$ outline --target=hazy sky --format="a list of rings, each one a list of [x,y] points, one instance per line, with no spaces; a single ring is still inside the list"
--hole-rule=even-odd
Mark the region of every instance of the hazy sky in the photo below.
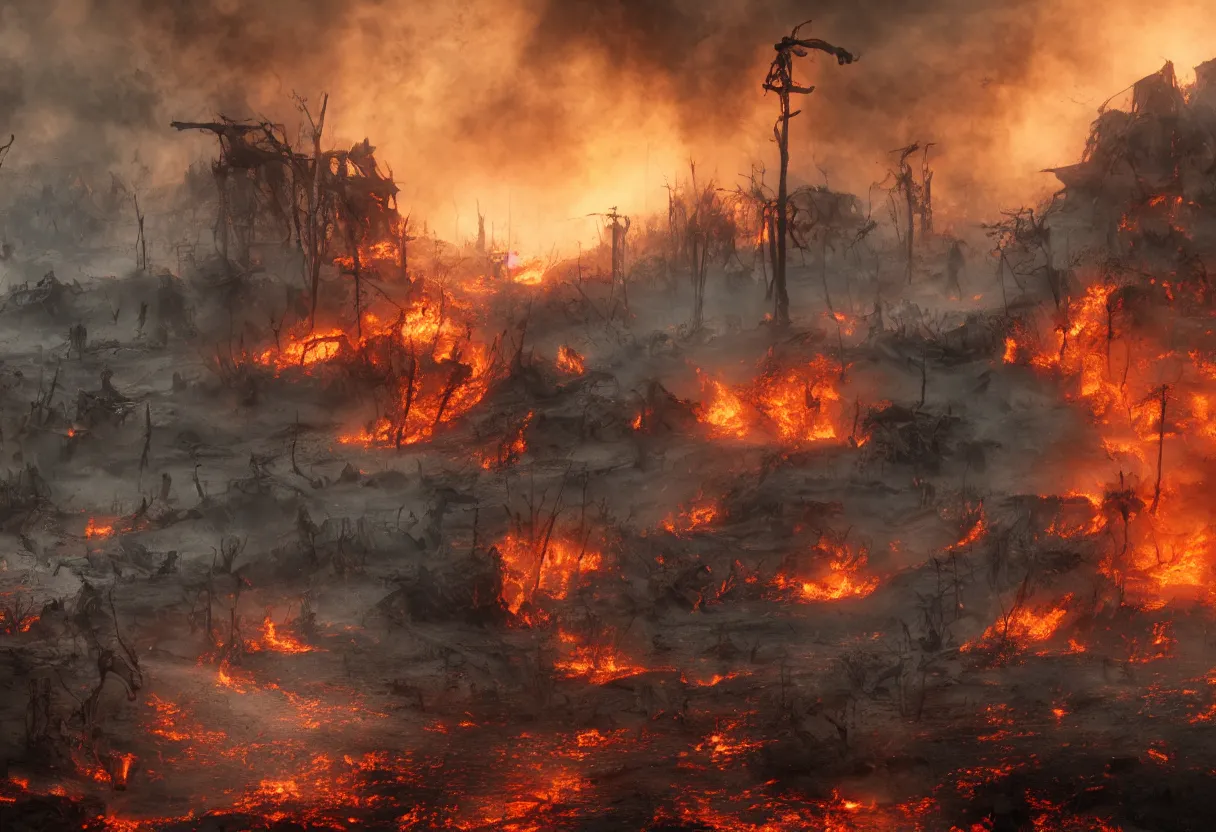
[[[441,4],[388,0],[10,0],[0,8],[0,131],[19,134],[10,163],[85,163],[122,169],[137,158],[161,177],[174,176],[210,144],[169,130],[170,119],[261,114],[291,123],[293,91],[313,99],[328,91],[333,141],[372,138],[401,185],[403,206],[452,233],[458,213],[471,233],[477,200],[498,229],[511,217],[518,236],[536,248],[577,236],[586,226],[572,218],[618,205],[630,211],[659,207],[663,185],[696,158],[699,171],[731,186],[753,161],[776,167],[770,133],[777,103],[759,89],[775,40],[803,19],[815,17],[809,32],[861,54],[861,62],[844,68],[823,57],[803,61],[803,78],[819,85],[793,126],[794,168],[802,177],[862,193],[885,173],[891,150],[916,140],[939,143],[935,192],[943,222],[960,221],[1033,199],[1054,185],[1039,169],[1076,159],[1098,104],[1172,57],[1183,77],[1215,47],[1201,35],[1216,30],[1216,4],[1194,0],[1092,3],[1079,0],[839,0],[810,4],[774,0],[458,0]]]

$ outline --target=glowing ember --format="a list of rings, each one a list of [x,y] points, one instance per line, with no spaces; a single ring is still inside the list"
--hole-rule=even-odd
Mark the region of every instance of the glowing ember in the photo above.
[[[257,652],[261,651],[294,654],[313,652],[315,648],[298,640],[295,636],[279,630],[268,614],[263,621],[260,637],[246,642],[245,649],[251,652]]]
[[[564,657],[554,662],[554,669],[568,678],[582,678],[593,684],[598,685],[647,672],[647,668],[635,665],[616,649],[608,645],[582,644],[577,637],[562,630],[559,634],[559,641],[568,651]]]
[[[115,533],[115,527],[112,521],[91,517],[88,520],[85,529],[85,537],[89,539],[110,537]]]
[[[718,507],[715,503],[698,498],[693,504],[686,509],[680,511],[678,515],[669,515],[662,523],[662,528],[672,534],[679,535],[709,526],[719,519],[720,512]]]
[[[676,825],[716,832],[802,832],[806,830],[822,830],[826,832],[859,832],[863,830],[916,830],[936,828],[925,824],[925,818],[936,810],[933,799],[924,799],[883,807],[872,801],[865,802],[846,798],[834,789],[829,799],[801,801],[791,797],[776,797],[760,790],[691,792],[681,795],[672,814],[662,811],[655,816],[660,826]]]
[[[40,619],[40,614],[25,611],[19,607],[8,609],[0,609],[0,634],[11,635],[18,633],[28,633],[31,629]]]
[[[584,357],[568,346],[562,345],[558,351],[556,362],[557,367],[563,371],[575,375],[582,375],[586,370]]]
[[[966,548],[976,543],[985,537],[988,531],[986,517],[982,502],[973,507],[968,505],[967,516],[971,523],[970,527],[957,542],[948,547],[946,551],[954,551]]]
[[[518,613],[524,602],[532,598],[536,591],[558,600],[565,598],[580,576],[600,569],[603,561],[601,554],[588,548],[586,544],[564,538],[532,539],[514,535],[509,535],[495,546],[503,562],[504,575],[502,600],[512,613]]]
[[[154,712],[149,729],[149,734],[171,742],[189,745],[214,746],[227,740],[227,735],[223,732],[205,729],[202,725],[190,719],[184,708],[177,704],[162,699],[154,694],[150,694],[146,701],[147,706]]]
[[[473,306],[438,289],[417,294],[407,306],[398,308],[391,320],[369,311],[363,314],[358,333],[339,328],[288,335],[285,346],[266,348],[253,360],[274,369],[276,375],[293,366],[309,371],[318,366],[340,362],[352,370],[386,379],[393,396],[380,407],[381,417],[358,431],[337,437],[341,443],[403,446],[429,440],[438,428],[462,416],[481,401],[496,377],[497,369],[490,347],[473,338]]]
[[[402,379],[401,389],[392,404],[391,413],[382,417],[371,426],[357,433],[340,436],[339,442],[350,444],[410,445],[429,440],[438,428],[462,416],[482,400],[495,377],[495,370],[487,350],[479,345],[472,344],[463,349],[457,346],[444,358],[433,362],[431,372],[424,372],[420,369],[422,361],[409,365],[415,369],[413,375]]]
[[[992,624],[978,639],[964,644],[961,649],[965,652],[982,648],[991,649],[1002,647],[1022,648],[1029,644],[1046,641],[1054,635],[1068,613],[1068,605],[1073,597],[1069,595],[1063,598],[1058,605],[1035,609],[1022,605],[1018,606]]]
[[[113,785],[116,790],[125,790],[131,770],[132,766],[136,759],[132,754],[123,753],[114,755],[111,761],[109,772]]]
[[[529,412],[523,420],[495,449],[492,453],[483,453],[481,461],[481,467],[486,470],[499,470],[510,466],[517,462],[527,450],[527,444],[525,435],[533,417],[533,412]]]
[[[739,737],[742,727],[739,720],[730,720],[719,725],[717,730],[696,747],[696,751],[710,753],[712,761],[720,766],[746,756],[762,748],[766,742]]]
[[[782,443],[795,446],[840,440],[842,434],[840,426],[845,424],[842,399],[838,386],[841,371],[838,364],[821,355],[808,362],[788,366],[770,357],[762,364],[760,373],[752,384],[733,390],[723,382],[702,376],[704,399],[698,417],[714,437],[743,439],[754,433],[766,433]]]
[[[849,598],[863,598],[873,593],[879,585],[878,578],[863,574],[868,562],[868,552],[864,547],[855,551],[843,543],[830,540],[826,537],[816,546],[815,554],[830,557],[826,575],[813,580],[804,579],[789,575],[778,575],[775,580],[776,589],[783,592],[793,591],[800,600],[811,602],[837,601]]]

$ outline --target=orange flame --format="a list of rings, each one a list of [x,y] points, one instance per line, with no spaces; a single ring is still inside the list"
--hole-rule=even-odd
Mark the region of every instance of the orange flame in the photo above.
[[[978,639],[964,644],[961,650],[965,652],[973,651],[982,647],[989,648],[1006,645],[1019,649],[1031,644],[1048,640],[1056,633],[1068,612],[1068,606],[1073,596],[1068,594],[1056,605],[1036,609],[1025,606],[1020,606],[990,625]]]
[[[89,539],[98,538],[105,538],[113,535],[115,531],[113,521],[90,517],[87,522],[85,530],[85,537]]]
[[[518,613],[524,602],[530,599],[538,592],[558,600],[564,599],[581,575],[599,570],[604,562],[601,554],[576,541],[562,538],[530,539],[512,534],[500,541],[496,547],[503,563],[504,575],[502,600],[512,614]]]
[[[252,640],[246,642],[246,649],[252,652],[273,652],[295,654],[312,652],[317,649],[301,641],[289,633],[281,632],[268,614],[263,620],[260,638]]]
[[[807,580],[787,575],[777,575],[774,586],[780,591],[794,590],[800,600],[811,602],[835,601],[850,598],[863,598],[873,593],[879,585],[879,578],[862,574],[868,563],[868,552],[864,547],[854,551],[842,542],[837,542],[824,538],[816,547],[817,552],[831,557],[826,576],[812,580]]]
[[[741,439],[747,436],[748,428],[743,412],[744,405],[740,398],[735,394],[722,382],[717,380],[707,379],[705,383],[708,397],[700,416],[701,421],[710,427],[711,435],[718,437],[731,437]]]
[[[718,507],[714,502],[704,500],[698,496],[697,500],[686,509],[682,509],[678,514],[668,516],[661,524],[663,529],[677,536],[712,524],[720,518],[720,512]]]
[[[788,368],[769,358],[754,383],[733,390],[722,381],[701,376],[705,399],[698,415],[699,420],[708,426],[712,437],[744,439],[754,432],[766,430],[784,444],[797,445],[840,440],[843,418],[842,398],[837,385],[840,373],[839,366],[826,357],[818,356],[811,361]]]
[[[561,345],[558,351],[556,362],[557,367],[565,372],[575,375],[580,375],[586,372],[584,357],[567,345]]]

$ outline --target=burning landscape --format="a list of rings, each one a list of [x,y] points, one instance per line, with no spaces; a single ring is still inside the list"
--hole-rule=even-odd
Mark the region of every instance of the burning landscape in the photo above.
[[[144,185],[119,175],[132,161],[54,163],[20,128],[49,135],[16,93],[0,157],[0,830],[504,830],[1090,832],[1213,829],[1216,776],[1216,503],[1216,286],[1216,60],[1183,75],[1170,62],[1089,111],[1084,126],[1036,170],[1048,195],[1019,207],[974,208],[944,126],[939,136],[892,133],[870,189],[838,186],[812,149],[850,115],[838,99],[823,124],[815,116],[822,92],[882,57],[882,37],[867,52],[819,22],[775,29],[744,48],[747,92],[771,139],[742,178],[689,160],[651,177],[640,205],[625,183],[571,232],[510,201],[454,222],[391,149],[346,135],[359,102],[334,123],[337,94],[283,95],[286,117],[185,85],[157,106],[155,142],[181,151],[135,154]],[[825,159],[869,152],[835,135]],[[42,35],[31,7],[12,18]],[[453,157],[472,152],[453,134]]]

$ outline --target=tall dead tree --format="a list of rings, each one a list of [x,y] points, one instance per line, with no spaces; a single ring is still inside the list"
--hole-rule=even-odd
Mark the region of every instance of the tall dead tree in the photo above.
[[[226,269],[230,267],[230,231],[243,224],[244,237],[236,240],[241,247],[237,254],[241,265],[247,267],[258,199],[262,199],[278,220],[285,226],[290,226],[288,211],[291,194],[286,178],[297,159],[284,136],[283,127],[267,122],[238,122],[221,116],[217,122],[171,122],[171,127],[178,130],[202,130],[216,134],[220,144],[220,157],[211,165],[219,196],[219,208],[215,233]],[[245,216],[236,218],[236,212],[242,208]],[[233,196],[239,197],[234,204]]]
[[[248,244],[259,215],[257,209],[265,208],[286,232],[284,244],[289,244],[293,230],[302,255],[305,287],[310,294],[310,325],[315,328],[320,293],[321,271],[330,260],[330,245],[345,245],[355,280],[356,331],[361,328],[361,295],[366,271],[373,268],[374,254],[364,255],[364,248],[388,243],[398,248],[398,271],[408,280],[407,243],[415,238],[409,235],[408,218],[401,218],[396,206],[397,187],[389,170],[388,176],[379,171],[373,148],[366,139],[347,150],[323,151],[321,145],[329,96],[323,94],[319,114],[314,118],[305,100],[297,96],[296,103],[305,121],[311,153],[294,152],[281,126],[265,122],[238,122],[221,116],[217,122],[199,123],[173,122],[171,126],[180,130],[194,129],[211,131],[220,139],[221,153],[212,169],[221,194],[217,236],[223,258],[228,262],[228,232],[234,210],[228,198],[229,178],[240,184],[247,212],[243,257],[248,257]]]
[[[625,283],[625,239],[631,225],[630,217],[620,214],[615,205],[605,217],[609,224],[609,229],[611,233],[611,270],[613,291],[619,284],[625,309],[628,310],[628,304],[627,291]]]
[[[1166,432],[1166,425],[1167,407],[1170,391],[1170,385],[1162,385],[1150,394],[1150,400],[1155,399],[1159,402],[1158,427],[1158,451],[1156,467],[1156,479],[1150,511],[1151,514],[1156,514],[1161,496],[1163,467],[1163,458],[1164,440]]]
[[[929,152],[935,143],[927,143],[923,149],[921,168],[921,198],[919,208],[919,212],[922,238],[927,238],[933,231],[932,183],[933,172],[929,164]]]
[[[310,296],[310,326],[315,328],[321,266],[323,225],[321,199],[321,187],[323,172],[321,143],[329,94],[323,94],[318,118],[314,120],[302,99],[297,98],[297,104],[309,122],[313,148],[312,181],[307,188],[306,213],[306,241],[302,241],[306,247],[306,260],[309,270]]]
[[[693,292],[693,309],[689,332],[696,332],[703,326],[705,293],[709,264],[719,257],[724,264],[735,252],[734,246],[738,231],[733,205],[728,204],[713,180],[699,185],[696,176],[695,163],[690,163],[690,179],[674,188],[669,186],[669,230],[675,255],[688,266]]]
[[[765,300],[771,300],[773,295],[773,285],[770,276],[770,264],[776,265],[776,237],[775,232],[776,200],[771,191],[764,183],[764,169],[754,167],[748,178],[747,186],[738,186],[735,192],[734,201],[752,220],[754,237],[753,262],[759,260],[765,285]]]
[[[814,91],[814,86],[800,86],[793,81],[794,58],[807,56],[810,50],[818,50],[836,57],[840,66],[856,61],[856,56],[845,50],[818,39],[799,39],[799,32],[808,21],[794,28],[790,34],[774,45],[776,54],[763,84],[764,90],[778,93],[781,111],[773,129],[780,156],[780,170],[776,210],[776,261],[774,265],[773,285],[775,298],[774,321],[779,327],[789,325],[789,300],[786,278],[786,238],[788,226],[788,214],[789,122],[802,111],[791,109],[791,94],[808,95]]]
[[[903,228],[902,241],[905,247],[906,275],[908,283],[912,283],[916,238],[916,224],[919,217],[921,238],[927,238],[932,231],[933,219],[931,188],[933,173],[929,165],[928,154],[934,143],[927,143],[922,147],[918,141],[908,146],[891,152],[898,155],[897,170],[892,173],[894,180],[893,192],[899,194],[903,200]],[[919,151],[923,152],[919,182],[909,161],[910,157]],[[898,216],[899,211],[892,202],[892,214]],[[893,222],[899,218],[893,215]]]
[[[136,245],[136,267],[138,271],[146,271],[148,267],[147,258],[145,230],[145,217],[140,209],[137,195],[133,195],[134,207],[136,215],[138,227],[138,231]]]

